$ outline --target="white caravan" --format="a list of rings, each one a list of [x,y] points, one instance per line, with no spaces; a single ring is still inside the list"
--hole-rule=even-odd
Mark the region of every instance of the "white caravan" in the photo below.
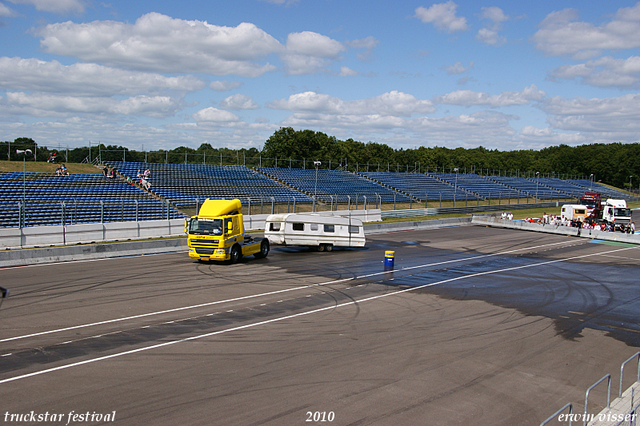
[[[290,213],[286,214],[274,214],[267,217],[265,225],[265,236],[272,245],[301,246],[315,247],[319,251],[330,251],[335,247],[363,247],[365,243],[364,227],[361,220],[348,217],[313,214],[303,214]]]

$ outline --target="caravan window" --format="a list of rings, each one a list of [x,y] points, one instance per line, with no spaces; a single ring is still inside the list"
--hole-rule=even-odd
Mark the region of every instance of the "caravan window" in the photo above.
[[[281,224],[280,222],[274,223],[276,222],[271,222],[269,228],[270,231],[280,231]]]
[[[318,224],[310,224],[310,230],[313,231],[318,231]]]
[[[304,223],[292,223],[292,227],[294,231],[304,231]]]
[[[328,233],[332,233],[335,232],[334,227],[334,225],[330,225],[326,224],[324,226],[324,232]]]
[[[359,226],[349,226],[349,233],[354,233],[358,234],[359,232]]]

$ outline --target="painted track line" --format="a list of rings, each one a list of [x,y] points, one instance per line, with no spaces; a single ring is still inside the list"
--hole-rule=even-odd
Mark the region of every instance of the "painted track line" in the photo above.
[[[247,329],[326,311],[363,303],[422,289],[460,280],[533,267],[548,265],[602,255],[640,248],[640,247],[626,247],[605,252],[588,254],[512,267],[470,274],[396,291],[342,303],[299,313],[229,328],[186,338],[157,344],[73,363],[34,372],[1,380],[0,384],[7,383],[66,369],[137,353],[197,340],[230,332]]]
[[[67,331],[80,329],[149,317],[159,315],[206,307],[226,303],[235,302],[289,292],[307,289],[315,287],[331,285],[361,279],[373,277],[386,274],[387,270],[374,273],[313,284],[268,292],[193,305],[119,318],[112,319],[62,328],[24,335],[0,339],[0,343],[30,338]],[[504,255],[511,254],[519,251],[540,249],[563,244],[576,243],[573,241],[565,241],[561,242],[510,250],[502,252],[481,255],[459,259],[437,262],[401,268],[399,271],[406,271],[416,269],[436,266]]]

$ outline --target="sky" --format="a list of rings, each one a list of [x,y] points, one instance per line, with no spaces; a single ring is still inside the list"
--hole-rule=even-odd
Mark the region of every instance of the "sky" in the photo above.
[[[65,0],[0,0],[0,141],[28,137],[50,148],[73,148],[92,144],[121,145],[136,150],[159,150],[207,143],[217,148],[262,148],[266,140],[281,127],[324,132],[339,139],[383,143],[397,149],[436,146],[508,150],[536,149],[563,144],[574,146],[595,143],[638,142],[640,123],[640,1],[447,1],[443,2],[338,0],[131,1]]]

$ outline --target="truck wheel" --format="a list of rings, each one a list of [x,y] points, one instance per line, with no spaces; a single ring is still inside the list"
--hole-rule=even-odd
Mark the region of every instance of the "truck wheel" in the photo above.
[[[266,239],[261,242],[260,251],[253,256],[256,258],[263,258],[267,257],[270,248],[268,240],[267,241]]]
[[[239,247],[237,245],[232,247],[230,255],[230,260],[232,264],[234,264],[238,262],[240,260],[241,254]]]
[[[326,244],[325,246],[325,250],[328,252],[331,252],[333,248],[334,247],[330,244]]]

